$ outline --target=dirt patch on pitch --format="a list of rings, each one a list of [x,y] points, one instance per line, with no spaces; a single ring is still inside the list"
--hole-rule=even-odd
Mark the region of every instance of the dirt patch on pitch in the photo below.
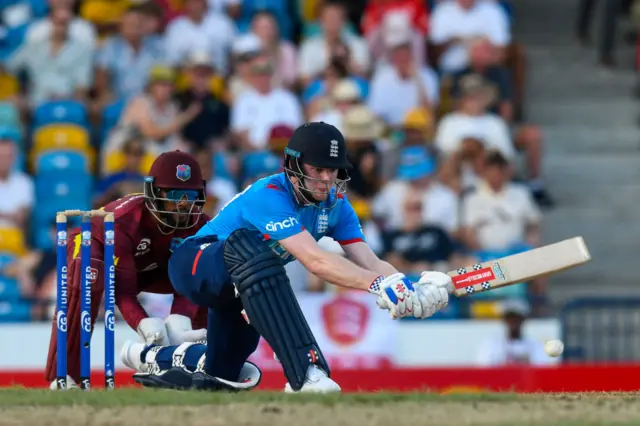
[[[370,405],[366,404],[341,404],[333,405],[311,404],[250,404],[246,403],[238,404],[201,406],[134,406],[102,408],[84,406],[42,407],[6,407],[0,409],[0,425],[126,426],[130,425],[205,426],[349,426],[353,425],[372,426],[434,425],[451,426],[486,425],[541,425],[640,424],[640,402],[634,399],[617,398],[608,396],[584,398],[577,396],[546,398],[534,398],[521,401],[417,402]]]

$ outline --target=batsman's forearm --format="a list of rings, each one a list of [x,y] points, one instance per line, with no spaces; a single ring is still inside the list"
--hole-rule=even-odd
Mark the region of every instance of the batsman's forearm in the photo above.
[[[148,317],[148,315],[140,303],[136,295],[132,295],[126,294],[118,296],[116,291],[116,304],[126,322],[133,330],[137,330],[140,321]]]
[[[326,281],[341,287],[364,290],[366,291],[372,283],[380,274],[363,268],[343,257],[326,251],[323,256],[312,263],[311,265],[307,266],[311,273]]]

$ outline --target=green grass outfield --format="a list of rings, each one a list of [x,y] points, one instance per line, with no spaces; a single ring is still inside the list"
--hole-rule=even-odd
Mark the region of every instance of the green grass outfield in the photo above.
[[[307,426],[322,425],[411,426],[430,425],[456,426],[479,425],[520,425],[553,426],[602,425],[640,425],[640,393],[535,394],[524,395],[504,393],[478,393],[443,395],[428,393],[358,393],[335,395],[292,395],[268,392],[255,392],[234,394],[121,388],[113,391],[95,390],[88,392],[73,390],[62,392],[16,388],[0,389],[0,425],[63,424],[68,426],[83,425],[224,425]]]

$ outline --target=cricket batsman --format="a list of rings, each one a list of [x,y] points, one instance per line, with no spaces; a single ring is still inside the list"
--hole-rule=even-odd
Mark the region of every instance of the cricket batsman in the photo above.
[[[205,185],[199,165],[192,156],[183,152],[175,151],[161,154],[152,165],[149,176],[145,177],[143,194],[129,195],[107,204],[103,209],[115,213],[115,302],[128,325],[138,333],[144,342],[169,345],[204,338],[207,310],[199,308],[185,297],[176,293],[169,279],[167,268],[171,246],[185,238],[192,236],[210,219],[201,213],[205,198]],[[70,232],[70,242],[67,252],[68,277],[68,386],[74,386],[78,383],[80,370],[80,287],[82,272],[80,256],[81,236],[77,228]],[[104,240],[103,219],[97,216],[92,222],[91,267],[91,329],[94,326],[104,290]],[[136,297],[141,292],[175,295],[170,314],[166,319],[149,317]],[[46,380],[52,381],[51,388],[56,389],[56,322],[54,317],[45,374]]]
[[[301,125],[292,135],[285,150],[284,172],[263,178],[247,188],[228,203],[216,217],[176,248],[169,261],[169,275],[176,292],[196,304],[209,309],[206,343],[187,342],[180,345],[163,346],[126,342],[120,355],[124,363],[137,371],[133,379],[146,386],[180,389],[237,390],[251,389],[259,384],[261,371],[246,360],[256,349],[261,335],[268,342],[281,364],[287,380],[285,392],[339,392],[341,387],[330,378],[331,371],[301,310],[285,272],[284,264],[297,258],[313,275],[339,286],[371,292],[376,298],[378,307],[389,311],[393,318],[407,317],[428,318],[447,305],[451,281],[447,274],[426,271],[418,284],[414,284],[388,263],[379,259],[365,242],[358,218],[345,195],[349,164],[343,135],[333,126],[319,121]],[[348,259],[322,250],[316,242],[324,236],[332,237],[342,245]]]

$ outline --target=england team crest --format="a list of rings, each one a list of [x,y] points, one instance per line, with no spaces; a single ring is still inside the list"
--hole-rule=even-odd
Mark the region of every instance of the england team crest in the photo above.
[[[191,177],[191,169],[189,165],[185,165],[183,164],[177,166],[176,176],[179,180],[184,181],[188,181]]]

